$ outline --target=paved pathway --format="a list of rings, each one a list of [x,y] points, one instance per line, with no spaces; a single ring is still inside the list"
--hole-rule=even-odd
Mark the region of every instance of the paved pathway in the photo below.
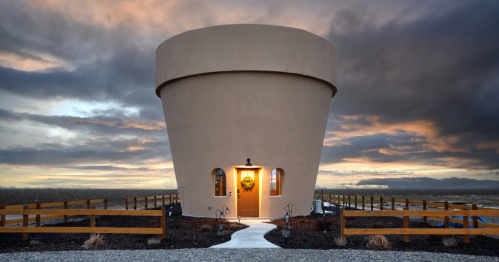
[[[247,228],[236,232],[231,236],[231,240],[225,243],[213,246],[210,248],[280,248],[280,247],[269,242],[263,236],[268,232],[276,228],[277,226],[273,224],[264,222],[271,222],[268,220],[241,220],[241,223],[250,226]]]

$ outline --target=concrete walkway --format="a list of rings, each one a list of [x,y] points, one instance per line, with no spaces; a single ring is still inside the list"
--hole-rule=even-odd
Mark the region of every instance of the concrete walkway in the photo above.
[[[241,223],[250,226],[247,228],[236,232],[231,236],[231,240],[225,243],[213,246],[210,248],[280,248],[280,247],[269,242],[263,236],[268,232],[276,228],[277,226],[273,224],[263,222],[271,222],[268,220],[241,220]]]

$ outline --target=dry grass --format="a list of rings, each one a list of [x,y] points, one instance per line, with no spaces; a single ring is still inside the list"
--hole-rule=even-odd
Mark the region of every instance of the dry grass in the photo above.
[[[84,242],[83,247],[87,249],[91,247],[95,247],[100,246],[105,244],[104,237],[105,236],[101,236],[98,232],[97,234],[92,234],[92,236],[88,240]]]
[[[209,225],[202,225],[200,229],[201,232],[208,232],[212,230],[212,227]]]
[[[442,240],[443,243],[445,247],[453,247],[457,246],[457,245],[459,242],[459,240],[455,238],[451,237],[452,238],[446,238]]]
[[[338,237],[334,239],[334,241],[335,245],[341,247],[346,246],[347,242],[346,239],[342,239],[341,237]]]
[[[150,238],[147,241],[147,242],[149,246],[154,245],[160,245],[161,243],[161,238],[158,236]]]
[[[366,246],[371,249],[388,249],[392,247],[392,245],[385,236],[381,235],[372,235],[367,238],[367,244]]]
[[[379,222],[375,222],[372,224],[372,228],[384,228],[383,224]]]

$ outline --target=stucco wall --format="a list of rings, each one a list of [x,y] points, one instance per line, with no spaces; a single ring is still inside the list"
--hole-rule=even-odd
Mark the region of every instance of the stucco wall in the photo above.
[[[257,25],[231,25],[190,31],[171,38],[159,46],[157,53],[157,93],[162,100],[177,183],[182,192],[182,208],[185,215],[202,216],[214,216],[216,210],[226,205],[232,210],[230,216],[236,216],[235,166],[243,166],[247,157],[253,164],[261,168],[260,188],[261,194],[260,217],[280,217],[284,215],[284,207],[289,203],[294,203],[293,215],[307,215],[310,211],[311,201],[314,191],[331,98],[335,94],[336,71],[334,47],[326,40],[302,30],[281,27]],[[232,196],[214,197],[211,176],[214,168],[223,168],[227,175],[227,192],[232,192]],[[275,168],[282,168],[285,172],[282,196],[270,197],[269,174]]]

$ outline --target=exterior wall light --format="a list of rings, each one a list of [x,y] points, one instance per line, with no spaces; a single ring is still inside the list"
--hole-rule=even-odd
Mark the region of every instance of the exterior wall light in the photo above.
[[[254,166],[250,163],[250,158],[247,159],[247,164],[244,166],[250,167]]]

